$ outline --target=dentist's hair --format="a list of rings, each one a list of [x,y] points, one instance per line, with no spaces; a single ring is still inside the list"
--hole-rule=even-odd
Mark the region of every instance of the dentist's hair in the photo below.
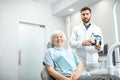
[[[51,40],[52,44],[55,36],[56,35],[60,33],[62,33],[62,34],[64,38],[65,41],[66,39],[66,37],[64,32],[57,30],[58,31],[54,31],[51,36]]]
[[[88,10],[89,10],[91,14],[91,9],[88,7],[83,7],[80,12],[82,13],[83,11]]]

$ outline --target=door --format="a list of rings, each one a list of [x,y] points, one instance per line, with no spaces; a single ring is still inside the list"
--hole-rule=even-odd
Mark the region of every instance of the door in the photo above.
[[[19,54],[19,77],[18,75],[19,80],[41,80],[40,73],[41,69],[43,66],[42,64],[43,58],[45,51],[45,26],[43,26],[41,27],[40,25],[28,23],[22,22],[20,22],[19,25],[19,49],[20,47]]]

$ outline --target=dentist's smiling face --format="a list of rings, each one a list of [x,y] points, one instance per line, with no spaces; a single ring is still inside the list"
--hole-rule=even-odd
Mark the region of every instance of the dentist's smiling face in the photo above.
[[[64,36],[61,32],[59,34],[58,32],[55,36],[54,34],[53,40],[53,44],[58,47],[63,47],[64,45],[64,40],[65,42]]]
[[[91,12],[89,10],[85,10],[81,12],[81,16],[83,23],[89,23],[91,18]]]

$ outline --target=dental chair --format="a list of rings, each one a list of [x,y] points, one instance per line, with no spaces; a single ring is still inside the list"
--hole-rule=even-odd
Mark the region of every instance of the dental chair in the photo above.
[[[41,76],[42,80],[56,80],[51,76],[50,76],[45,68],[43,68],[41,72]]]
[[[119,75],[117,78],[115,75],[105,74],[94,74],[89,76],[83,75],[81,75],[79,80],[120,80]],[[45,68],[46,67],[44,67],[41,72],[40,75],[42,80],[56,80],[51,76],[50,76]],[[51,48],[54,46],[49,42],[47,46],[47,48]],[[111,56],[107,58],[109,59],[108,60],[112,61],[111,60]],[[118,43],[117,46],[118,48]],[[110,69],[109,71],[111,71]],[[120,43],[119,44],[120,46]],[[115,44],[115,46],[116,46],[116,45]],[[110,51],[111,53],[111,50]],[[108,51],[108,53],[109,53],[109,52]],[[108,54],[108,56],[109,56],[109,55]]]
[[[40,75],[42,80],[56,80],[51,76],[50,76],[45,68],[45,66],[41,71]],[[48,42],[47,47],[47,49],[50,48],[54,47],[54,44],[53,46],[51,42]]]
[[[119,78],[114,75],[104,74],[100,74],[102,75],[92,75],[88,76],[84,75],[81,75],[79,80],[120,80],[120,78]],[[41,72],[41,76],[42,80],[56,80],[51,76],[50,76],[45,68],[43,68]]]
[[[113,78],[115,77],[110,77],[109,75],[105,76],[107,75],[93,75],[89,76],[81,75],[79,80],[120,80],[118,79]],[[43,68],[41,72],[41,76],[42,80],[56,80],[51,76],[50,76],[45,68]]]

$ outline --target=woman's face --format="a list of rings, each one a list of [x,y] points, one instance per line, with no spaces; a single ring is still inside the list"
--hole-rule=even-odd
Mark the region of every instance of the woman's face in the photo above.
[[[63,47],[64,43],[64,37],[62,33],[60,33],[56,34],[53,38],[53,44],[58,47]]]

